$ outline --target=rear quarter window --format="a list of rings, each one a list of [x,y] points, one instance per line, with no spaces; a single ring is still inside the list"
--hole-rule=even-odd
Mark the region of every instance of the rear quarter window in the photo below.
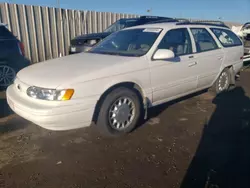
[[[4,26],[0,26],[0,39],[5,39],[14,38],[13,34]]]
[[[238,37],[238,36],[231,31],[226,29],[216,28],[210,28],[211,30],[215,35],[220,42],[224,47],[228,47],[241,46],[242,44],[241,40]]]

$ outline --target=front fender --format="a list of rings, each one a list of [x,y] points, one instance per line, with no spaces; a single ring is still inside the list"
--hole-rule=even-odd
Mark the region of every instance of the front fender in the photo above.
[[[77,99],[80,98],[86,98],[90,97],[95,100],[99,100],[102,94],[110,88],[118,84],[129,82],[137,84],[140,88],[143,93],[143,95],[149,99],[150,100],[152,100],[152,92],[150,79],[149,70],[148,68],[140,70],[133,72],[131,72],[114,76],[97,79],[85,82],[73,84],[67,87],[74,88],[75,92],[73,98]]]

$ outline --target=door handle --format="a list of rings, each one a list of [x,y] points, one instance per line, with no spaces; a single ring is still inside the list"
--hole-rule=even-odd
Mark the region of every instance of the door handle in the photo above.
[[[190,58],[190,59],[195,57],[192,55],[188,57]]]
[[[190,67],[197,65],[197,62],[194,62],[187,65]]]
[[[223,58],[224,57],[220,56],[219,55],[218,60],[222,60]]]

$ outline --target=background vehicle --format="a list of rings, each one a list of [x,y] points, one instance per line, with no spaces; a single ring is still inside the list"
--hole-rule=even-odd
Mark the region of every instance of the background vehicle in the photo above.
[[[245,23],[243,26],[234,26],[232,27],[232,31],[239,36],[242,40],[244,44],[244,62],[250,61],[250,22]]]
[[[3,90],[7,88],[13,81],[15,77],[17,72],[23,68],[29,65],[29,61],[24,57],[24,47],[22,43],[6,28],[6,25],[0,23],[0,89]]]
[[[116,22],[108,27],[104,32],[100,33],[95,33],[78,36],[72,40],[71,39],[71,44],[69,50],[69,54],[77,53],[85,51],[87,51],[90,49],[97,43],[108,36],[112,33],[128,27],[130,27],[145,24],[151,22],[153,22],[162,20],[173,19],[171,18],[166,17],[150,16],[142,16],[138,18],[133,18],[121,19]]]
[[[232,30],[243,40],[245,49],[244,52],[246,54],[250,55],[250,22],[249,22],[247,23],[246,23],[242,26],[237,27],[235,26],[232,27]]]

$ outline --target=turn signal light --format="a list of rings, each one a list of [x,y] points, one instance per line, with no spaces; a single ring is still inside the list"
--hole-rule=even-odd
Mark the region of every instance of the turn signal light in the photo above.
[[[67,89],[64,94],[62,98],[62,101],[70,100],[74,93],[74,89]]]

